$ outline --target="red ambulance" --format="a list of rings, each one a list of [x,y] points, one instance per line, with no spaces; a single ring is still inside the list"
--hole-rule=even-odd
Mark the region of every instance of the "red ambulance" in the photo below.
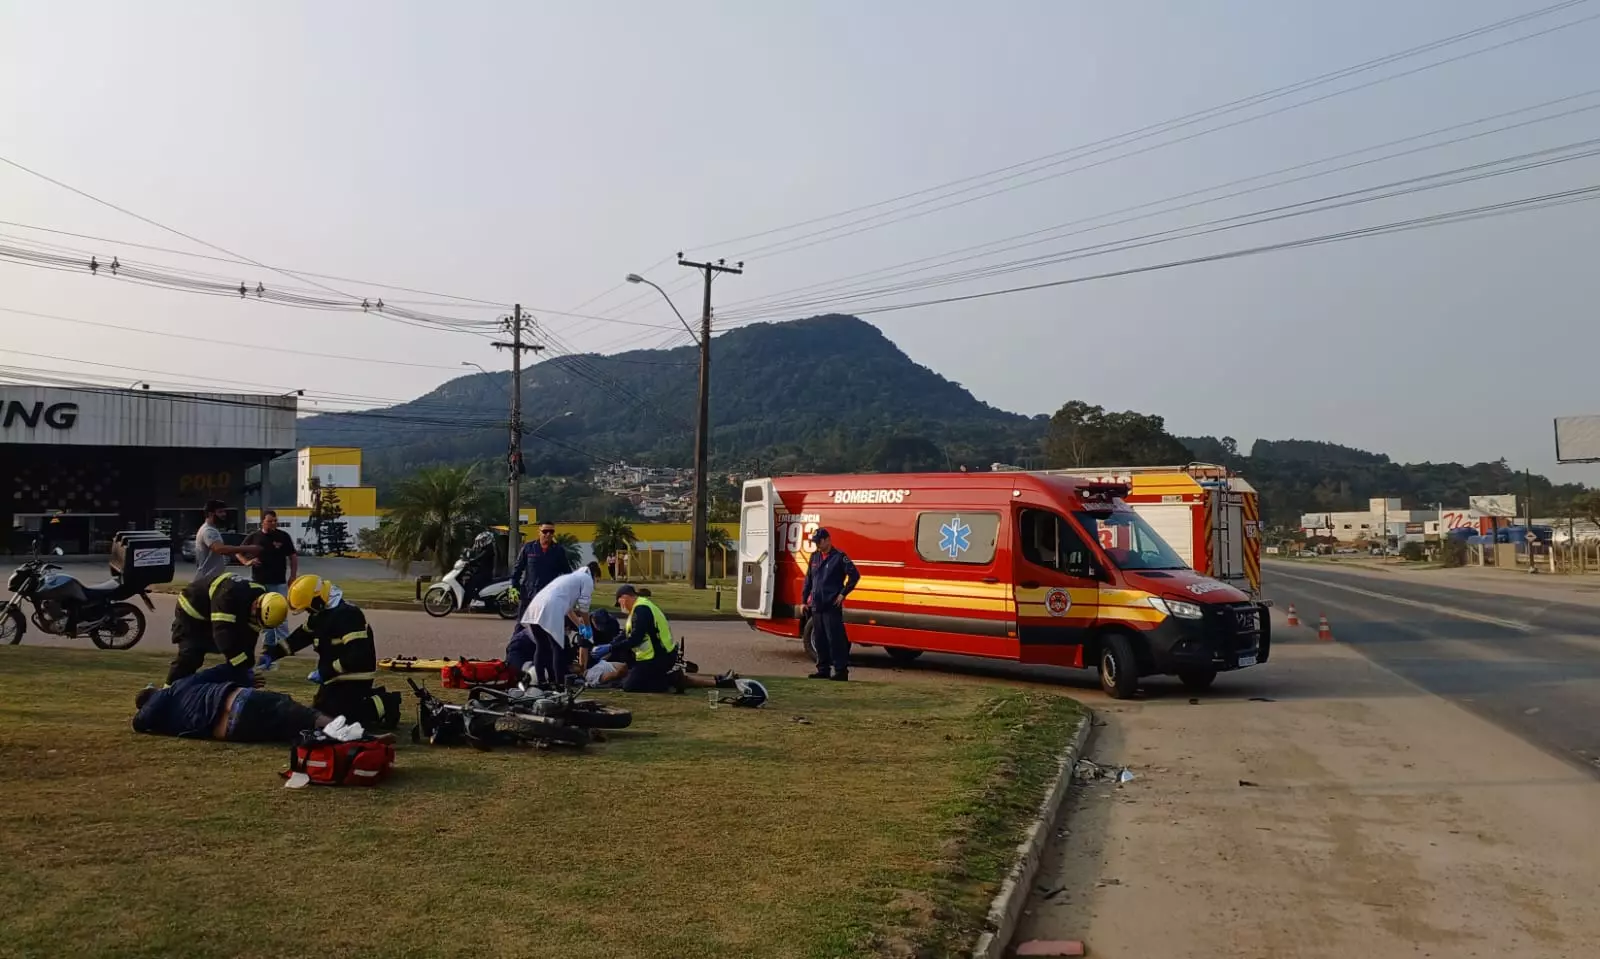
[[[1234,587],[1195,572],[1124,500],[1129,486],[1065,476],[1000,472],[792,477],[749,480],[742,485],[737,609],[759,631],[809,641],[809,613],[801,607],[802,585],[813,549],[810,533],[823,526],[861,572],[861,581],[844,606],[851,643],[882,647],[896,661],[908,661],[927,651],[1099,670],[1101,684],[1113,698],[1133,696],[1143,676],[1176,674],[1191,691],[1208,688],[1218,674],[1266,662],[1271,647],[1268,609]]]

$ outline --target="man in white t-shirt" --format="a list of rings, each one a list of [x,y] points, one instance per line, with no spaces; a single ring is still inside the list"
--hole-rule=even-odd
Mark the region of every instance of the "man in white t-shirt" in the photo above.
[[[522,673],[531,663],[537,685],[546,686],[562,683],[570,671],[570,656],[566,646],[566,625],[570,622],[581,634],[588,630],[589,609],[600,568],[598,562],[590,562],[585,568],[559,576],[543,587],[531,600],[507,648],[505,660],[515,670]]]

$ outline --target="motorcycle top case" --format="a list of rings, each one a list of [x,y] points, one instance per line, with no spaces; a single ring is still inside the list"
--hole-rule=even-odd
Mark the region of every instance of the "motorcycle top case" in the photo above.
[[[352,786],[376,786],[393,772],[395,753],[393,744],[372,738],[341,742],[329,738],[316,731],[308,730],[300,733],[290,750],[290,765],[284,776],[297,772],[304,773],[313,784]]]
[[[173,582],[176,570],[174,551],[170,537],[159,531],[144,531],[124,530],[114,534],[111,546],[110,573],[127,587],[138,589]]]
[[[515,670],[502,660],[478,660],[463,659],[441,669],[441,683],[445,688],[466,689],[480,685],[503,686],[513,686],[519,679]]]

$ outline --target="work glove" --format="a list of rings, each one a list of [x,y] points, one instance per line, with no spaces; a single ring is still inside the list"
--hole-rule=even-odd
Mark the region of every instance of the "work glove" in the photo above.
[[[592,651],[595,659],[602,659],[608,655],[612,648],[612,644],[596,645]]]
[[[592,627],[586,624],[579,627],[578,632],[580,637],[587,641],[592,641],[594,634]]]
[[[508,589],[509,598],[514,601],[520,602],[520,591],[514,586]]]
[[[256,669],[263,671],[268,671],[274,668],[275,662],[270,653],[263,652],[256,665]]]
[[[322,684],[322,679],[319,669],[314,669],[307,677],[308,682],[316,684]]]

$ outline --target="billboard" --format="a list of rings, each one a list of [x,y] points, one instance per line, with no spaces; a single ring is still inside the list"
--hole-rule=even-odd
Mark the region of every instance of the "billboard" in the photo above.
[[[1600,416],[1592,415],[1560,417],[1554,419],[1556,459],[1558,463],[1580,463],[1600,461]]]
[[[1517,517],[1517,497],[1513,494],[1498,494],[1496,495],[1473,496],[1469,497],[1469,508],[1483,515],[1494,517]]]

